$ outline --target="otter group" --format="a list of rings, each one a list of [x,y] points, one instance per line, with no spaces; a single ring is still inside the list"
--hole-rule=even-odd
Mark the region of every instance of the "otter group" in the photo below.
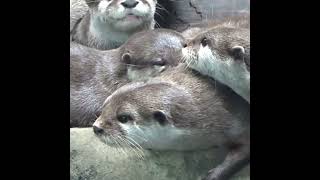
[[[250,48],[249,29],[233,25],[221,23],[199,30],[194,38],[187,37],[191,33],[181,33],[167,29],[153,29],[156,0],[102,0],[100,1],[86,1],[89,9],[87,13],[77,20],[71,32],[70,53],[70,127],[86,127],[93,126],[94,133],[104,142],[113,145],[117,145],[114,136],[133,145],[156,150],[177,150],[182,151],[206,149],[216,146],[228,147],[229,152],[224,161],[208,173],[204,180],[220,180],[229,178],[250,162]],[[141,3],[141,8],[135,8]],[[100,24],[106,23],[104,27]]]

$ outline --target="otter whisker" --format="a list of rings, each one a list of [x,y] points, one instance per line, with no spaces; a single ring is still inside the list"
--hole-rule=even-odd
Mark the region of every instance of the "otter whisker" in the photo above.
[[[130,134],[133,136],[142,140],[146,142],[148,142],[148,140],[140,136],[135,134]]]
[[[162,10],[169,14],[170,14],[170,12],[160,4],[156,4],[156,9]]]
[[[163,21],[164,19],[164,18],[160,13],[156,12],[155,11],[155,15],[158,15]]]
[[[128,155],[126,153],[119,142],[117,138],[117,136],[114,136],[112,135],[113,138],[115,143],[118,145],[117,149],[120,149],[122,153],[126,156]]]
[[[107,143],[108,138],[109,138],[109,140],[115,143],[116,143],[114,138],[113,135],[111,135],[109,136],[111,137],[104,137],[104,141]],[[118,147],[115,147],[115,149],[120,155],[121,153]]]
[[[135,146],[139,149],[140,147],[140,150],[143,149],[140,145],[140,144],[135,141],[135,140],[130,137],[126,137],[128,141],[130,141],[134,143],[135,144],[137,144]]]
[[[118,141],[121,146],[121,150],[122,149],[126,156],[126,157],[130,157],[129,156],[127,152],[127,149],[124,147],[128,146],[127,147],[129,146],[126,144],[125,145],[123,141],[120,141],[123,139],[118,135],[116,136]]]
[[[156,27],[161,28],[160,24],[155,20],[154,20]]]
[[[144,153],[141,148],[140,148],[136,145],[131,142],[130,140],[125,137],[121,137],[121,138],[125,144],[126,143],[128,146],[128,148],[131,148],[136,154],[139,158],[144,159]]]

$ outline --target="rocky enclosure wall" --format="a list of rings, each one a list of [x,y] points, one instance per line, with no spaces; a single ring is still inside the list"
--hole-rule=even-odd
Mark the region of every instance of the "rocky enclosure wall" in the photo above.
[[[200,21],[204,21],[209,19],[213,19],[240,14],[244,11],[250,11],[250,0],[158,0],[159,5],[157,10],[161,15],[156,15],[156,20],[160,27],[175,29],[181,31],[187,28],[190,24],[199,22]]]

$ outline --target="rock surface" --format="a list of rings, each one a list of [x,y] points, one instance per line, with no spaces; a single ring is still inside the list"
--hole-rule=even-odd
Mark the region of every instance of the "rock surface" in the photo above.
[[[139,158],[136,153],[126,151],[126,155],[120,148],[118,151],[113,147],[108,146],[102,143],[94,134],[91,128],[70,128],[70,179],[73,180],[200,180],[207,172],[211,168],[221,162],[225,154],[224,150],[216,149],[204,151],[190,152],[157,152],[145,150],[144,153],[144,159]],[[247,167],[237,174],[232,180],[250,180],[249,175],[250,167]]]
[[[190,26],[190,24],[197,23],[211,19],[216,19],[228,16],[233,16],[244,12],[249,13],[250,11],[250,0],[158,0],[158,6],[157,10],[160,15],[156,15],[156,20],[160,27],[168,28],[173,29],[180,31],[184,30]]]

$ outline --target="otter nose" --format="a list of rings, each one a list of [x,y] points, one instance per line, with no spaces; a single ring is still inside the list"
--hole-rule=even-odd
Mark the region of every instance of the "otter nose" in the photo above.
[[[95,134],[102,134],[104,130],[103,129],[96,126],[93,126],[93,130]]]
[[[125,8],[132,8],[136,7],[136,6],[139,2],[135,0],[127,0],[121,3]]]

